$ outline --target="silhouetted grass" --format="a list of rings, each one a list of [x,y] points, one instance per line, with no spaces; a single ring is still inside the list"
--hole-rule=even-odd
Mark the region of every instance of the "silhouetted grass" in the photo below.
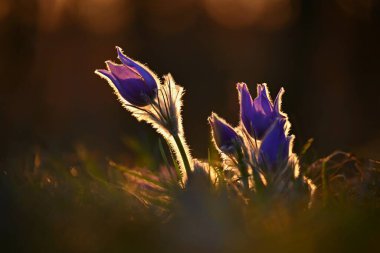
[[[216,186],[203,174],[195,174],[183,190],[174,181],[170,181],[168,175],[141,168],[141,174],[132,174],[138,171],[94,155],[83,147],[77,147],[76,153],[58,156],[37,150],[30,154],[9,159],[0,176],[1,224],[1,252],[280,252],[357,252],[376,251],[380,237],[379,200],[379,165],[374,161],[359,159],[341,151],[307,166],[307,174],[317,186],[313,202],[308,209],[303,203],[285,201],[280,198],[263,198],[247,202],[235,192],[223,186]],[[167,182],[160,188],[156,185],[160,182]],[[168,169],[164,164],[162,170]]]

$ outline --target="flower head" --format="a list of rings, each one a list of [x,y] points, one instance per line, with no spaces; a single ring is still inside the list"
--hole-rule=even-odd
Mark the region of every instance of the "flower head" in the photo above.
[[[116,64],[110,61],[106,61],[107,69],[95,70],[98,75],[107,79],[111,85],[119,95],[120,98],[135,106],[146,106],[156,97],[158,88],[159,81],[155,74],[142,64],[129,58],[122,53],[121,49],[117,47],[118,56],[122,64]]]
[[[209,119],[208,119],[211,126],[212,131],[213,139],[217,148],[221,150],[223,153],[228,154],[232,154],[236,149],[236,145],[237,145],[239,141],[239,137],[235,130],[224,120],[219,117],[214,113],[213,112]]]
[[[117,47],[118,57],[123,64],[116,64],[110,61],[106,61],[107,69],[97,70],[94,72],[107,80],[109,84],[115,91],[123,107],[130,112],[139,121],[144,121],[152,125],[158,133],[162,135],[170,146],[171,150],[175,155],[182,173],[178,176],[186,180],[186,176],[190,174],[192,170],[192,158],[184,137],[181,113],[182,103],[182,97],[184,93],[184,88],[176,84],[173,78],[170,74],[164,76],[163,83],[160,80],[149,68],[137,61],[135,61],[123,54],[121,49]]]
[[[289,126],[289,122],[285,119],[277,119],[272,125],[264,137],[261,144],[259,151],[259,160],[263,167],[273,171],[286,165],[290,156],[292,153],[292,143],[295,136],[288,136]]]
[[[253,137],[258,139],[262,139],[267,131],[276,119],[280,118],[284,118],[288,117],[281,111],[281,101],[284,90],[281,88],[273,104],[270,98],[268,90],[266,84],[257,84],[257,97],[253,100],[245,83],[238,83],[237,88],[239,93],[240,103],[240,115],[242,123],[249,134]]]

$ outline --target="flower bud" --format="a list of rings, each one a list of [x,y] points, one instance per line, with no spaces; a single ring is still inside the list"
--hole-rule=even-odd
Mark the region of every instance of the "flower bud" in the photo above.
[[[106,61],[107,69],[95,70],[98,75],[107,79],[109,83],[121,97],[131,104],[137,106],[145,106],[151,103],[157,94],[158,84],[157,80],[154,75],[147,67],[140,63],[129,58],[122,53],[120,48],[117,48],[119,58],[123,64],[116,64],[110,61]]]
[[[213,112],[209,119],[208,119],[211,126],[213,138],[215,144],[219,150],[226,154],[233,154],[235,151],[239,142],[239,137],[235,130],[224,120],[220,118],[214,113]]]
[[[247,131],[251,136],[260,140],[262,139],[275,120],[279,118],[286,118],[287,116],[281,112],[281,99],[284,92],[282,88],[275,99],[274,106],[269,96],[269,93],[266,84],[257,84],[257,96],[253,101],[251,96],[245,83],[238,83],[237,88],[239,93],[240,103],[240,113],[241,121]]]

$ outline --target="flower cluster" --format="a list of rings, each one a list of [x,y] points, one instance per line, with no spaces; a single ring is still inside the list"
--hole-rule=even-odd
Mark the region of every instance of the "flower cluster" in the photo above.
[[[257,193],[268,188],[272,192],[280,193],[288,192],[296,185],[302,185],[305,189],[310,186],[304,176],[299,174],[298,157],[292,150],[294,135],[289,135],[290,125],[288,117],[281,109],[281,103],[285,89],[281,88],[273,103],[266,84],[257,84],[257,97],[253,99],[245,83],[237,83],[240,105],[240,123],[237,127],[233,127],[213,112],[209,119],[213,141],[221,156],[224,172],[231,172],[229,179],[233,179],[246,193],[252,192]],[[211,177],[221,174],[213,170],[211,164],[200,163],[192,158],[184,137],[181,115],[183,88],[175,83],[170,73],[164,77],[163,83],[147,66],[124,55],[121,49],[117,46],[117,55],[122,64],[117,64],[111,61],[106,61],[107,69],[96,70],[96,74],[106,79],[115,92],[123,106],[135,116],[139,121],[143,120],[152,125],[165,139],[176,156],[181,171],[179,177],[183,175],[185,180],[198,173],[200,169]],[[182,181],[180,185],[189,185]]]
[[[240,116],[243,127],[249,135],[250,137],[254,138],[255,143],[261,143],[257,153],[259,162],[261,166],[273,171],[282,167],[286,164],[292,154],[292,144],[294,136],[289,136],[290,123],[286,114],[281,111],[281,107],[282,97],[285,89],[281,88],[274,102],[271,101],[268,89],[266,84],[257,84],[257,96],[253,101],[246,84],[240,83],[236,86],[239,92],[240,104]]]
[[[285,89],[281,88],[273,103],[266,84],[257,84],[257,97],[253,99],[245,83],[237,83],[237,89],[239,94],[240,108],[240,124],[234,128],[225,121],[213,113],[209,119],[213,136],[213,140],[216,147],[219,151],[227,169],[235,168],[237,177],[246,189],[251,189],[252,185],[256,192],[263,188],[266,188],[279,193],[288,191],[297,182],[303,183],[304,187],[309,187],[308,182],[299,172],[297,155],[292,151],[294,135],[289,135],[290,123],[287,116],[281,109],[282,97]]]

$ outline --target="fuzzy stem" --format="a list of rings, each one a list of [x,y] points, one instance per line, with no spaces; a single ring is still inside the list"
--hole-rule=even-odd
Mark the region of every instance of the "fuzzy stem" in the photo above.
[[[183,144],[179,135],[177,134],[178,135],[173,135],[174,140],[180,153],[180,155],[182,159],[185,169],[188,178],[189,178],[191,174],[191,168],[190,164],[189,159],[186,152]]]

